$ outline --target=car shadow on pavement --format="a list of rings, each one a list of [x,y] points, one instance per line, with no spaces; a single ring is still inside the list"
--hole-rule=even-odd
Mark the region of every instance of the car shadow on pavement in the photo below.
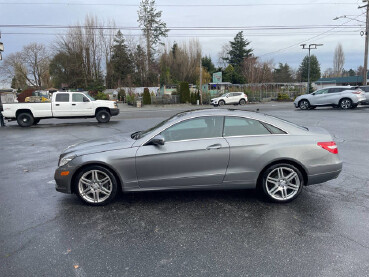
[[[114,126],[120,123],[118,122],[120,121],[111,121],[107,123],[91,122],[79,122],[57,123],[40,123],[36,125],[29,127],[30,128],[35,129],[48,128],[53,127],[51,128],[70,127],[89,127],[93,126],[98,127],[105,127]],[[5,127],[10,128],[14,128],[23,129],[27,130],[29,128],[24,128],[17,125],[8,125]]]

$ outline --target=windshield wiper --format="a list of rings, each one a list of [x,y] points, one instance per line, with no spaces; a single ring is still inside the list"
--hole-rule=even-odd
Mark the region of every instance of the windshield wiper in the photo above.
[[[133,139],[138,139],[140,134],[143,132],[141,131],[137,131],[133,133],[132,132],[131,137]]]

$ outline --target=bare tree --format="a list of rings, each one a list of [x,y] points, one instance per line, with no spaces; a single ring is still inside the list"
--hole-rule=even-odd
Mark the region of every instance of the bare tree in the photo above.
[[[15,53],[11,54],[5,59],[1,69],[2,74],[6,80],[12,80],[14,77],[23,87],[24,85],[25,81],[27,85],[36,87],[40,88],[45,87],[50,85],[49,66],[49,53],[44,45],[36,43],[32,43],[23,47],[22,51]]]
[[[342,73],[345,61],[345,58],[343,50],[341,43],[339,43],[336,48],[334,53],[333,66],[333,71],[336,77],[338,77],[342,75]]]

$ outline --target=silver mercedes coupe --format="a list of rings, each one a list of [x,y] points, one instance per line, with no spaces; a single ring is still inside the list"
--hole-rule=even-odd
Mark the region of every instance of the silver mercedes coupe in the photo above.
[[[205,109],[179,113],[148,130],[112,137],[97,141],[86,142],[70,146],[60,155],[59,166],[55,172],[56,190],[65,193],[74,193],[84,202],[91,205],[104,205],[113,200],[119,190],[126,192],[160,190],[232,189],[259,189],[268,200],[284,203],[293,200],[301,193],[303,186],[325,182],[335,178],[340,174],[342,166],[337,147],[330,134],[322,128],[314,127],[303,127],[275,117],[256,112],[221,109]]]

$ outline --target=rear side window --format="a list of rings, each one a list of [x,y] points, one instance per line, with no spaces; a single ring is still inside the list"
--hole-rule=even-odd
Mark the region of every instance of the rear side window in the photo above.
[[[69,102],[69,94],[67,93],[60,93],[56,95],[55,101],[58,102]]]
[[[265,123],[262,124],[273,134],[285,134],[287,133],[282,130],[272,125]]]
[[[270,134],[270,133],[266,127],[260,122],[256,120],[246,118],[236,117],[226,117],[225,120],[224,127],[224,131],[223,135],[226,136],[236,136],[257,135],[261,135]]]

